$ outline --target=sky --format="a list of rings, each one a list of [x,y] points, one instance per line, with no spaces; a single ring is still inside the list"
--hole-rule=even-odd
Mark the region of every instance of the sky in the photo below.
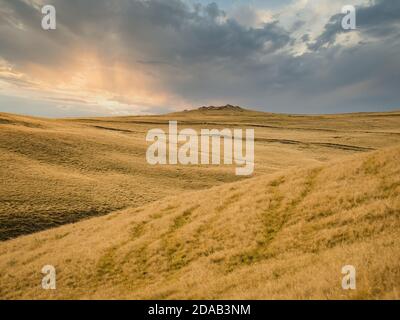
[[[262,111],[301,114],[338,113],[370,111],[400,110],[400,0],[225,0],[216,1],[196,0],[0,0],[0,111],[40,116],[63,117],[158,114],[210,105],[231,104]],[[343,5],[352,5],[356,7],[357,30],[344,30],[341,26]],[[40,10],[44,4],[52,4],[56,10],[56,30],[44,30],[41,25],[43,15]]]

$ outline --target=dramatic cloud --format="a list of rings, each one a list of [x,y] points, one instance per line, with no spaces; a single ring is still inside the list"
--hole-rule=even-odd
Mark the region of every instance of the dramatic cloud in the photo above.
[[[357,20],[357,29],[365,36],[375,37],[379,39],[388,37],[392,37],[397,34],[398,36],[400,29],[400,1],[396,0],[378,0],[370,6],[356,6]],[[325,27],[324,32],[316,39],[315,43],[309,45],[309,49],[316,50],[327,44],[333,44],[336,40],[339,34],[354,32],[351,30],[344,30],[341,26],[341,22],[344,14],[337,14],[333,16]]]
[[[24,112],[35,113],[41,100],[46,107],[39,114],[59,115],[64,112],[69,115],[80,114],[144,113],[176,110],[208,104],[232,103],[268,111],[312,113],[391,109],[399,107],[400,64],[398,58],[400,51],[400,2],[395,0],[357,1],[357,30],[345,32],[341,28],[341,6],[335,6],[329,1],[303,1],[293,1],[284,6],[263,6],[260,1],[255,5],[232,6],[213,3],[178,0],[57,0],[47,1],[57,8],[57,30],[45,31],[41,29],[41,1],[15,0],[0,0],[0,96],[8,97],[0,100],[0,111],[5,109],[4,103],[13,97],[24,98],[28,101]],[[327,21],[321,26],[319,11],[324,12]],[[51,104],[57,110],[50,113]],[[29,106],[29,100],[36,101]]]

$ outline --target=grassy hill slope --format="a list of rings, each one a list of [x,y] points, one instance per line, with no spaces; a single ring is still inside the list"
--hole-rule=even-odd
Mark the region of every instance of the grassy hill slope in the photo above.
[[[0,245],[0,298],[104,298],[201,299],[328,298],[400,298],[400,233],[400,146],[302,169],[294,169],[215,187],[208,190],[179,193],[139,208],[123,210],[109,215],[4,242]],[[41,289],[41,268],[49,263],[57,268],[57,290],[49,292]],[[357,272],[357,291],[344,291],[341,287],[341,267],[348,264],[355,265]]]
[[[8,239],[91,217],[105,214],[125,208],[137,207],[184,191],[205,189],[244,178],[234,176],[234,166],[149,166],[145,159],[146,144],[145,137],[148,130],[160,127],[167,131],[168,120],[178,120],[179,129],[189,127],[199,131],[203,128],[256,128],[255,176],[277,172],[284,169],[316,165],[356,153],[366,152],[400,143],[400,112],[355,114],[328,116],[302,116],[274,114],[244,110],[236,111],[207,111],[184,112],[158,116],[72,119],[44,119],[0,113],[0,240]]]

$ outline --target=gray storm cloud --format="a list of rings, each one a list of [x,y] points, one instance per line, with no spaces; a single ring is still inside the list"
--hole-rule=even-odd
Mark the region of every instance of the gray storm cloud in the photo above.
[[[380,110],[399,108],[400,102],[400,36],[400,0],[382,0],[371,2],[369,6],[357,7],[357,32],[363,36],[364,41],[351,46],[342,45],[336,38],[344,32],[340,27],[341,14],[333,15],[327,23],[323,32],[315,39],[310,39],[309,35],[304,35],[298,39],[280,24],[279,18],[256,28],[244,26],[229,16],[215,4],[190,6],[179,0],[149,0],[145,1],[127,0],[116,1],[96,0],[58,0],[50,1],[57,9],[57,31],[53,34],[43,32],[37,22],[40,17],[39,7],[22,0],[0,0],[0,56],[22,72],[25,65],[32,63],[50,67],[68,59],[68,47],[94,47],[103,63],[112,65],[117,61],[122,61],[133,70],[140,66],[157,76],[164,89],[195,105],[211,104],[216,101],[239,104],[267,111],[302,113],[314,113]],[[299,55],[292,54],[297,41],[307,42],[309,50]],[[299,26],[304,25],[308,21],[299,21]]]

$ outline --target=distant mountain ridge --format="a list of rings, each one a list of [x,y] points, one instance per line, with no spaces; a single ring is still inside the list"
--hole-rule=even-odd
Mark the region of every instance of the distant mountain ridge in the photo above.
[[[227,104],[223,106],[203,106],[199,108],[192,110],[185,110],[185,112],[194,111],[238,111],[242,112],[247,110],[239,106],[235,106],[230,104]]]

